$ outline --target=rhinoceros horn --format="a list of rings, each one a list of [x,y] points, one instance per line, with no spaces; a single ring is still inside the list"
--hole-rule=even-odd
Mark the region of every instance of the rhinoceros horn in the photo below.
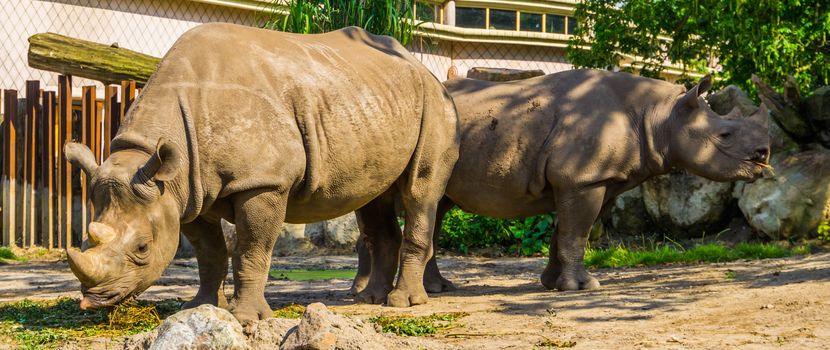
[[[105,224],[97,222],[91,222],[88,227],[88,235],[91,245],[89,246],[96,246],[101,244],[105,244],[111,241],[115,238],[115,232],[113,228]]]
[[[84,285],[96,285],[98,274],[98,270],[94,262],[90,258],[89,253],[85,253],[75,248],[71,248],[67,250],[67,256],[71,270],[81,282]]]

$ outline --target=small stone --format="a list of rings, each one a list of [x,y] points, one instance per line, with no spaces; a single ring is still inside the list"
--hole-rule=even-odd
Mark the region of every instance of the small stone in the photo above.
[[[772,304],[766,304],[762,306],[761,307],[762,311],[764,309],[773,309],[775,306]]]

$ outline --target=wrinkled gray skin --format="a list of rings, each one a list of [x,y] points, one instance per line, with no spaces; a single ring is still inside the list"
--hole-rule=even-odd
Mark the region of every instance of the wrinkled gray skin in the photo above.
[[[458,154],[457,117],[453,103],[443,86],[397,42],[353,27],[321,35],[296,35],[227,24],[208,24],[188,31],[172,47],[128,113],[112,145],[110,157],[99,167],[87,147],[72,142],[65,147],[67,159],[88,173],[92,201],[96,210],[84,251],[69,250],[70,267],[82,284],[82,308],[106,307],[145,290],[157,279],[176,253],[180,229],[194,245],[199,266],[200,289],[185,308],[206,304],[225,306],[242,322],[270,317],[271,310],[263,295],[273,247],[283,222],[306,223],[336,217],[357,209],[387,191],[402,198],[407,220],[400,259],[403,274],[387,298],[393,307],[425,303],[428,298],[422,284],[424,265],[430,257],[435,212]],[[221,217],[237,225],[237,243],[234,251],[228,253],[220,224]],[[228,305],[223,290],[230,255],[233,259],[234,297]]]
[[[746,118],[736,109],[725,116],[715,114],[700,96],[711,87],[711,79],[706,76],[691,90],[662,81],[625,74],[594,70],[572,70],[536,78],[502,83],[463,79],[451,80],[445,83],[457,106],[461,131],[461,153],[438,211],[438,233],[443,215],[456,204],[466,212],[501,218],[527,217],[556,211],[559,221],[550,248],[550,259],[541,277],[542,284],[549,289],[576,290],[597,288],[601,284],[587,272],[583,264],[584,249],[590,229],[602,210],[612,205],[615,196],[638,185],[650,177],[666,173],[674,166],[715,181],[755,180],[763,174],[763,168],[754,162],[767,163],[770,154],[766,106]],[[400,241],[399,231],[392,226],[366,225],[358,249],[360,254],[359,271],[351,291],[361,292],[367,289],[387,289],[396,270],[393,247]],[[423,282],[429,292],[452,290],[454,285],[441,276],[433,257],[427,267]],[[395,210],[388,206],[376,210]]]

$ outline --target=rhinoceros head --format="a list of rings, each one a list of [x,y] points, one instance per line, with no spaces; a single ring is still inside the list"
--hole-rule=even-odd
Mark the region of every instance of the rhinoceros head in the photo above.
[[[669,152],[672,163],[684,168],[697,175],[716,181],[753,181],[762,175],[770,157],[770,140],[768,132],[768,110],[763,104],[759,110],[749,116],[743,116],[737,107],[724,117],[712,111],[701,95],[711,87],[711,78],[707,75],[695,86],[679,98],[673,106],[669,120]]]
[[[81,303],[81,309],[109,306],[115,304],[129,296],[137,295],[145,290],[158,278],[174,256],[178,245],[180,209],[171,182],[180,170],[181,154],[170,144],[161,139],[154,154],[128,149],[115,152],[99,167],[90,149],[78,143],[68,143],[65,147],[66,158],[74,165],[80,168],[88,175],[90,196],[95,212],[93,220],[88,227],[88,237],[82,246],[82,250],[71,249],[67,251],[70,268],[82,284],[83,299]]]

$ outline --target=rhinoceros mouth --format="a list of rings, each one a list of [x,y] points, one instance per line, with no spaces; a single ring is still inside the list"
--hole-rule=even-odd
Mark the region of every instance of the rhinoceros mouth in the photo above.
[[[109,307],[113,306],[124,300],[128,299],[131,293],[124,293],[123,289],[115,291],[98,293],[97,292],[93,292],[83,287],[82,292],[83,298],[80,305],[81,309],[95,309]]]

